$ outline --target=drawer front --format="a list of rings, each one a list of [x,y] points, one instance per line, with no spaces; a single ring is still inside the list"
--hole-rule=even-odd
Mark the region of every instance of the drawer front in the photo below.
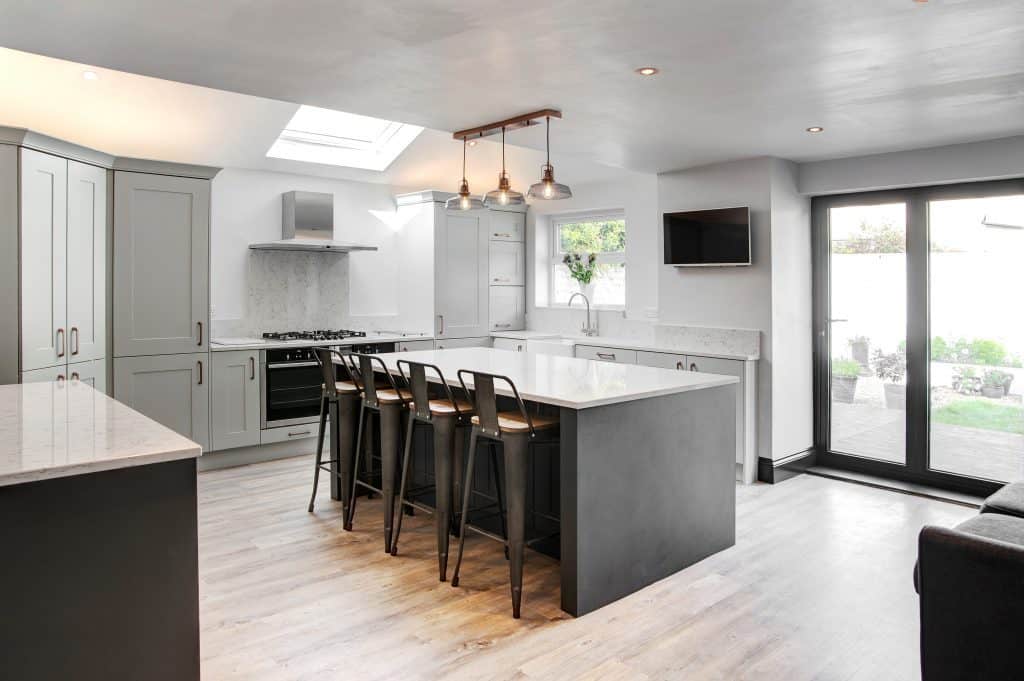
[[[404,351],[430,350],[434,349],[434,340],[411,340],[409,341],[400,341],[397,345],[397,351]]]
[[[525,288],[521,286],[489,286],[490,330],[494,332],[521,330],[525,328]]]
[[[266,429],[260,431],[260,444],[262,445],[306,439],[317,436],[319,423],[309,423],[283,427]]]
[[[489,213],[489,238],[493,241],[512,241],[523,242],[525,233],[525,214],[520,212],[511,212],[492,210]]]
[[[738,378],[742,381],[744,377],[744,361],[688,355],[686,358],[686,364],[687,370],[691,371],[724,375],[734,376]]]
[[[435,344],[435,349],[441,350],[446,349],[464,348],[473,347],[492,347],[492,339],[489,337],[477,337],[437,340]]]
[[[687,356],[680,354],[645,351],[637,351],[637,363],[641,365],[667,369],[684,370],[688,370],[689,364]]]
[[[600,346],[578,345],[575,348],[575,356],[580,358],[620,363],[633,364],[637,364],[637,352],[633,350],[617,348],[609,348]]]
[[[489,285],[514,286],[520,286],[525,284],[525,260],[523,242],[501,241],[492,241],[489,245]]]
[[[525,351],[526,347],[526,341],[521,339],[503,338],[498,337],[493,339],[493,347],[496,349],[501,349],[519,352]]]

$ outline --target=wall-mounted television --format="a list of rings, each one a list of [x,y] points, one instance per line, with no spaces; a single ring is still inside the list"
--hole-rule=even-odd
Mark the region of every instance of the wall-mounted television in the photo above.
[[[741,266],[751,266],[749,207],[732,208],[668,213],[664,213],[664,264],[682,267]]]

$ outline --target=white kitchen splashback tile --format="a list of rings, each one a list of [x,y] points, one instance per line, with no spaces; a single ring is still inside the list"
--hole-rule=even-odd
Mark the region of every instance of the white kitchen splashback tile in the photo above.
[[[349,324],[349,294],[348,257],[343,255],[303,252],[250,251],[248,263],[248,283],[249,291],[246,321],[249,335],[266,331],[279,331],[291,329],[329,329],[346,328]]]
[[[760,331],[748,329],[734,329],[707,327],[667,325],[654,325],[654,339],[656,344],[669,348],[675,347],[684,348],[689,352],[696,354],[703,350],[711,354],[759,355],[760,341]]]

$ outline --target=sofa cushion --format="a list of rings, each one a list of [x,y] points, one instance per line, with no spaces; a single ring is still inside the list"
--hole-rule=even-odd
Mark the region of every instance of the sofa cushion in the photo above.
[[[1017,482],[1006,485],[985,500],[981,508],[981,513],[996,513],[1024,518],[1024,482]]]
[[[975,516],[961,523],[954,528],[957,531],[1024,547],[1024,519],[992,513],[988,513]]]

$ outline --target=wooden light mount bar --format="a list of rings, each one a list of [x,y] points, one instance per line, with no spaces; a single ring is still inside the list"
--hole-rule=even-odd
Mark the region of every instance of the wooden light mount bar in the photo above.
[[[562,118],[561,111],[553,109],[545,109],[521,115],[507,119],[460,131],[453,133],[453,138],[459,140],[466,140],[480,138],[501,133],[502,129],[510,131],[539,124],[547,118]]]

